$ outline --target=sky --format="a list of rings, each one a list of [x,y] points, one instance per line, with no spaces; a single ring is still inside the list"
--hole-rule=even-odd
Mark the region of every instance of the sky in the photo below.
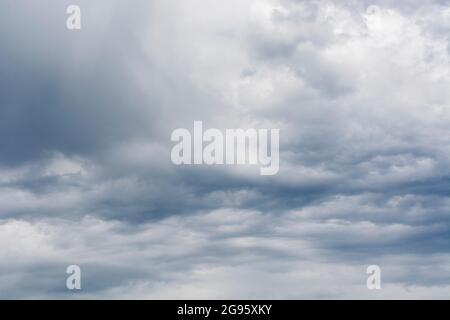
[[[448,299],[450,291],[450,1],[424,0],[397,1],[191,0],[65,0],[57,1],[1,0],[0,13],[0,299]],[[178,128],[192,129],[198,119],[208,128],[280,128],[280,168],[276,175],[262,177],[254,166],[175,166],[171,161],[171,133]],[[82,291],[66,289],[66,267],[77,264],[82,269]],[[82,30],[68,30],[66,8],[73,3],[81,8]],[[383,288],[369,291],[366,285],[368,265],[379,265]]]

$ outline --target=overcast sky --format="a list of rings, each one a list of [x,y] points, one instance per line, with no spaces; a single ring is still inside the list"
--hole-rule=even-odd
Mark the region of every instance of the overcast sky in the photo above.
[[[1,0],[0,13],[0,298],[196,298],[200,299],[317,298],[449,298],[450,285],[450,2],[419,0],[398,1],[190,0],[85,0],[59,1]],[[170,160],[171,132],[178,127],[192,129],[194,120],[201,120],[206,128],[280,128],[280,170],[276,176],[260,176],[258,168],[233,166],[174,166]],[[67,265],[80,265],[82,272],[82,292],[70,292],[65,287]],[[366,289],[366,267],[375,264],[382,268],[382,290],[372,291]],[[66,30],[66,7],[72,3],[81,6],[82,30]]]

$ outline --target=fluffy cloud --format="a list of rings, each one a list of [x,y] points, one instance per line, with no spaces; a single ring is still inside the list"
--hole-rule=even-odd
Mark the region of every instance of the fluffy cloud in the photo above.
[[[449,270],[449,160],[450,94],[449,5],[444,1],[292,1],[288,0],[176,1],[80,1],[84,26],[78,33],[65,30],[65,11],[68,1],[46,6],[45,2],[7,1],[0,4],[0,12],[8,13],[0,21],[2,49],[0,60],[0,281],[2,297],[175,298],[391,298],[444,297],[450,285],[446,276]],[[179,127],[191,128],[194,120],[202,120],[205,126],[219,128],[280,128],[280,173],[273,177],[261,177],[250,167],[174,167],[170,161],[170,132]],[[80,264],[85,275],[83,292],[76,296],[64,289],[64,273],[67,264]],[[375,293],[365,289],[365,266],[378,263],[383,269],[383,290]]]
[[[408,252],[389,247],[421,237],[425,237],[433,231],[425,228],[391,224],[354,223],[331,221],[324,223],[306,222],[297,214],[278,216],[252,211],[240,211],[221,209],[210,213],[173,217],[140,225],[131,225],[115,221],[104,221],[88,216],[77,222],[57,219],[39,221],[34,223],[11,220],[0,224],[2,249],[0,268],[3,275],[0,279],[3,298],[34,297],[135,298],[191,298],[193,293],[198,298],[331,298],[380,298],[393,297],[416,298],[443,297],[448,287],[446,280],[450,257],[446,252],[436,253],[424,252],[425,260],[414,251]],[[365,287],[365,267],[375,260],[382,266],[385,276],[382,292],[370,292]],[[76,295],[63,289],[65,278],[65,267],[74,263],[82,267],[83,291]]]

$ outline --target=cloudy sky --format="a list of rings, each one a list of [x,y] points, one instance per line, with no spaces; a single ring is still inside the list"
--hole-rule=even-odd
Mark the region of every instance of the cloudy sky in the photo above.
[[[80,0],[62,1],[1,0],[0,11],[0,299],[26,298],[237,299],[243,298],[328,299],[349,298],[376,299],[449,298],[450,287],[450,2],[440,0],[377,1],[211,0]],[[192,128],[194,120],[202,120],[206,128],[280,128],[280,172],[273,176],[260,176],[258,168],[243,166],[174,166],[170,160],[171,132],[177,128]],[[66,266],[75,264],[82,268],[82,291],[66,290]],[[72,3],[81,6],[82,30],[68,31],[66,7]],[[366,289],[366,267],[378,264],[382,271],[382,290]]]

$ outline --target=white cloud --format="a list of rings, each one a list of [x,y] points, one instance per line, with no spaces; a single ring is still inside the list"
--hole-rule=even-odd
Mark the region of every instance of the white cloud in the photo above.
[[[384,1],[369,11],[367,2],[263,0],[203,1],[136,1],[133,5],[119,1],[80,1],[84,17],[82,33],[68,35],[55,6],[8,3],[8,18],[0,20],[0,30],[16,30],[0,33],[5,53],[0,59],[6,78],[0,74],[0,249],[0,297],[74,297],[64,290],[66,264],[80,264],[85,272],[85,290],[79,297],[123,298],[441,298],[449,288],[448,234],[450,229],[448,187],[450,107],[449,7],[436,1]],[[247,167],[173,167],[170,162],[170,133],[174,128],[191,127],[194,120],[201,120],[209,127],[223,128],[252,127],[281,128],[281,167],[278,176],[262,178]],[[385,278],[382,292],[374,293],[365,288],[365,265],[380,264]],[[24,21],[10,17],[24,11]],[[30,23],[16,28],[18,20]]]

